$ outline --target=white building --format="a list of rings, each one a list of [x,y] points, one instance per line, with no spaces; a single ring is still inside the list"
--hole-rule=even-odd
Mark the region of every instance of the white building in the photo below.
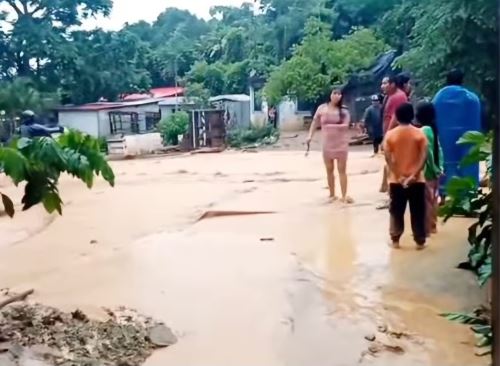
[[[159,103],[165,99],[161,98],[150,98],[136,101],[109,103],[111,102],[103,102],[87,104],[78,106],[66,106],[58,109],[58,119],[61,126],[78,130],[95,137],[107,137],[122,134],[124,135],[142,133],[153,131],[157,123],[160,119],[160,110]]]

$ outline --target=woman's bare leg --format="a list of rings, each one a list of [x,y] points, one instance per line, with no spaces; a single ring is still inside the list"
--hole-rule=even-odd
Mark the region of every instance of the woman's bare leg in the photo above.
[[[335,194],[335,187],[334,164],[334,160],[325,158],[324,161],[325,166],[326,170],[328,184],[330,195],[330,199],[334,200],[337,198]]]
[[[337,167],[339,175],[341,189],[342,195],[342,201],[346,203],[351,203],[353,202],[352,198],[348,197],[347,195],[348,187],[347,166],[347,157],[339,159],[337,159]]]

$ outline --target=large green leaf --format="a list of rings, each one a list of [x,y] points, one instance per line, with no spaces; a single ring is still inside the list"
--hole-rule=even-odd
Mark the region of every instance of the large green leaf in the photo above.
[[[61,215],[62,213],[62,201],[57,192],[46,192],[48,193],[44,194],[42,202],[47,212],[52,213],[56,211]]]
[[[462,145],[480,145],[484,144],[487,140],[487,136],[482,133],[477,131],[467,131],[457,142],[457,144]]]
[[[463,324],[472,325],[484,325],[486,321],[485,320],[484,318],[474,316],[474,315],[467,314],[461,313],[443,313],[445,314],[441,314],[441,316],[451,321]]]
[[[10,177],[16,185],[22,181],[25,180],[28,167],[28,161],[25,156],[23,156],[21,152],[13,148],[4,147],[0,147],[0,167],[3,167],[4,173]]]

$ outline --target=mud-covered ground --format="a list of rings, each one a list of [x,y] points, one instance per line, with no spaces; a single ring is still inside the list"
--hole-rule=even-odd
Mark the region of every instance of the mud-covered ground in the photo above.
[[[280,148],[269,148],[264,151],[192,155],[112,162],[118,181],[113,190],[100,181],[91,192],[81,184],[68,178],[61,180],[61,192],[66,204],[63,217],[47,216],[40,207],[19,215],[13,220],[0,216],[0,285],[19,292],[33,287],[37,292],[29,299],[69,312],[80,309],[91,318],[102,319],[106,316],[104,309],[128,306],[163,322],[173,329],[180,342],[156,353],[146,362],[146,366],[256,365],[271,366],[426,365],[440,366],[485,365],[488,360],[474,357],[473,337],[466,327],[450,323],[438,316],[441,312],[470,310],[486,300],[470,274],[454,268],[467,255],[466,220],[456,219],[443,226],[425,251],[417,253],[407,232],[401,251],[391,251],[387,245],[388,213],[374,208],[385,197],[378,192],[382,159],[370,157],[369,148],[354,148],[349,160],[350,194],[356,201],[355,205],[328,204],[321,154],[315,149],[306,159],[301,136],[282,139]],[[19,199],[19,191],[3,180],[1,189]]]

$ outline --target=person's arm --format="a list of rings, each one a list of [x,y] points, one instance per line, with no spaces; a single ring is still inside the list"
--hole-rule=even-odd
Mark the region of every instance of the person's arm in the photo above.
[[[395,115],[396,114],[393,114],[391,119],[389,123],[388,129],[389,131],[396,127],[398,123],[396,118]]]
[[[404,185],[406,186],[410,183],[415,181],[417,177],[422,171],[424,169],[427,158],[427,152],[428,144],[427,139],[424,134],[421,139],[419,143],[419,153],[418,162],[415,169],[411,174],[405,181]]]
[[[318,127],[320,122],[321,114],[323,110],[323,106],[320,106],[315,113],[313,120],[310,127],[309,134],[307,139],[307,143],[309,143],[311,142]]]
[[[349,127],[351,122],[351,117],[348,109],[347,108],[343,108],[340,113],[343,113],[344,117],[342,120],[342,124],[341,122],[340,126],[345,126]]]
[[[395,171],[395,167],[393,161],[392,154],[392,150],[390,138],[390,135],[386,135],[386,136],[383,143],[383,149],[386,163],[389,171],[393,173],[398,173]]]

